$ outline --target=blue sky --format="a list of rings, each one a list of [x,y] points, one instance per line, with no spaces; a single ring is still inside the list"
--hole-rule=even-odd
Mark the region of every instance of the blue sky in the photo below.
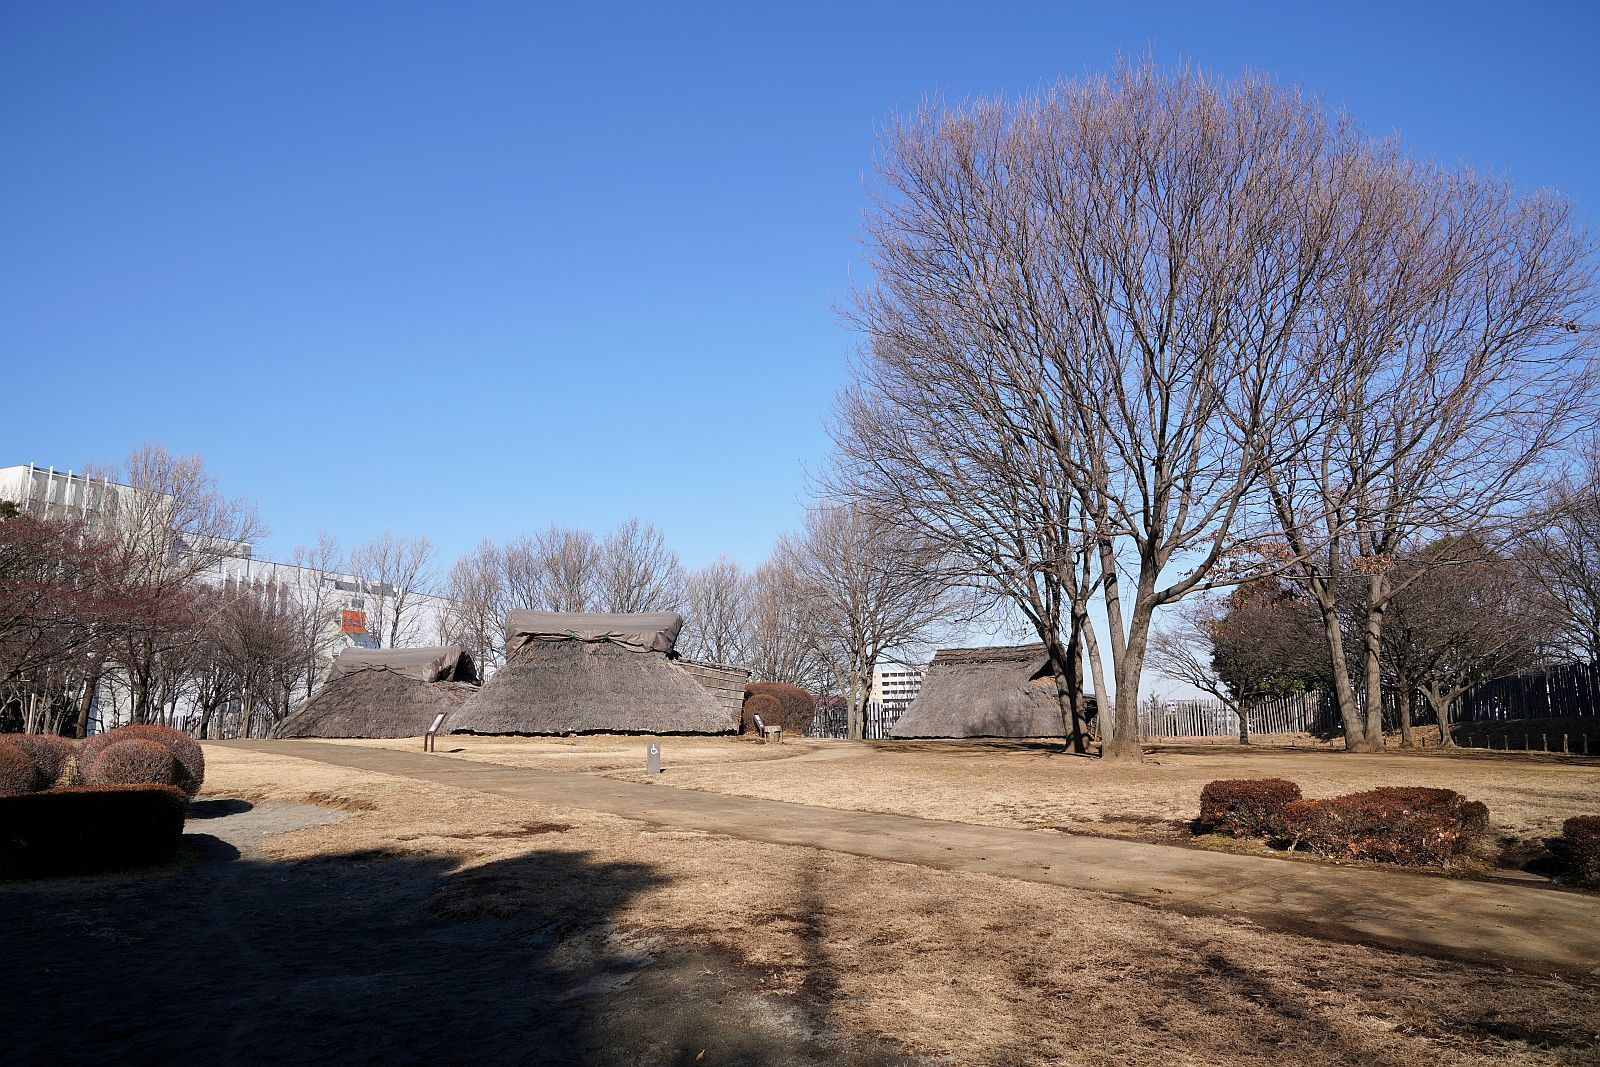
[[[752,566],[802,514],[805,474],[825,457],[824,419],[855,342],[835,312],[862,273],[857,232],[877,123],[928,95],[1011,93],[1108,65],[1120,48],[1234,73],[1249,65],[1302,84],[1380,133],[1397,129],[1419,153],[1507,172],[1522,185],[1565,189],[1592,220],[1600,203],[1600,97],[1590,52],[1600,25],[1593,5],[1041,4],[796,5],[796,13],[688,4],[558,10],[531,4],[11,3],[0,12],[0,461],[72,467],[118,458],[144,439],[203,454],[227,492],[253,498],[272,531],[263,551],[281,557],[325,528],[349,546],[385,528],[431,536],[446,562],[485,535],[499,539],[556,523],[602,530],[633,514],[658,524],[691,567],[725,553]]]

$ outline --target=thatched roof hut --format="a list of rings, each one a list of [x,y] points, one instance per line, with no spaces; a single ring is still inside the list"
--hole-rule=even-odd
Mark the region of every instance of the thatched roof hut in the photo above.
[[[439,713],[454,714],[477,689],[478,673],[471,656],[458,645],[413,649],[347,649],[335,658],[329,682],[279,724],[274,736],[286,738],[303,737],[399,738],[421,736]]]
[[[447,725],[452,731],[483,734],[648,733],[716,734],[735,732],[738,720],[696,676],[677,664],[674,649],[683,618],[672,612],[625,615],[515,611],[508,616],[506,638],[507,662]]]
[[[1042,642],[1023,646],[939,650],[924,673],[921,690],[891,731],[892,738],[1038,737],[1062,738],[1064,731],[1052,670]]]

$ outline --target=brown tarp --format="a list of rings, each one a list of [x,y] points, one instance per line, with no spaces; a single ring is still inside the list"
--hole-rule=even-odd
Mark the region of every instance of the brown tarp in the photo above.
[[[460,645],[449,645],[417,648],[379,649],[347,648],[334,658],[332,669],[334,676],[344,676],[358,671],[381,670],[424,682],[449,681],[476,682],[476,669]]]
[[[516,610],[509,613],[506,622],[506,652],[508,657],[517,650],[534,641],[576,640],[585,643],[609,643],[637,652],[672,653],[684,620],[677,612],[657,612],[630,614],[548,612]]]

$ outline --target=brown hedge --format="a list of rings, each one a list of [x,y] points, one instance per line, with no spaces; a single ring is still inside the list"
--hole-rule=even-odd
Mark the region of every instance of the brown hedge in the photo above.
[[[1562,838],[1567,856],[1569,878],[1575,882],[1585,885],[1600,887],[1600,816],[1577,816],[1565,820],[1562,830]]]
[[[198,793],[203,784],[205,769],[204,755],[200,745],[192,736],[168,727],[143,724],[122,726],[82,741],[78,758],[80,781],[83,777],[82,772],[92,765],[100,752],[107,746],[121,740],[136,739],[158,742],[168,749],[178,764],[178,772],[174,784],[192,798]]]
[[[88,873],[167,862],[175,856],[182,833],[188,797],[172,786],[149,785],[145,786],[76,786],[0,798],[0,876],[11,877]]]
[[[781,713],[775,721],[762,712],[764,720],[770,725],[781,725],[786,735],[797,737],[804,736],[811,728],[815,714],[815,701],[811,694],[802,688],[781,683],[758,682],[748,684],[745,689],[745,704],[742,715],[741,732],[747,733],[753,731],[753,714],[748,705],[752,697],[760,695],[774,697],[780,705]]]
[[[40,782],[34,761],[19,747],[7,745],[0,745],[0,796],[13,796],[34,792],[39,788]]]
[[[1324,857],[1382,862],[1414,866],[1443,866],[1460,856],[1487,827],[1488,810],[1481,802],[1469,801],[1453,790],[1416,787],[1384,787],[1326,799],[1297,801],[1284,808],[1284,837],[1295,847],[1303,846]]]
[[[85,783],[93,785],[177,785],[178,765],[171,751],[159,742],[138,738],[118,739],[102,748],[82,776]]]
[[[1275,836],[1283,831],[1283,813],[1286,806],[1301,799],[1301,790],[1297,784],[1280,778],[1262,779],[1218,780],[1207,784],[1202,790],[1200,798],[1200,812],[1196,828],[1202,832],[1213,832],[1238,837],[1258,837]]]
[[[754,694],[746,698],[743,707],[745,725],[743,732],[752,734],[756,733],[755,720],[757,716],[769,727],[782,725],[782,706],[777,698],[767,694]]]
[[[64,779],[70,777],[70,765],[79,747],[75,739],[57,735],[41,734],[7,734],[0,737],[0,744],[15,747],[25,753],[32,761],[39,778],[39,788],[48,788],[58,784],[65,784]]]

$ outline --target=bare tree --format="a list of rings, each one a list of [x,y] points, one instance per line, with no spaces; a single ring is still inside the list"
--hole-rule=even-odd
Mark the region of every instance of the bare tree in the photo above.
[[[1307,364],[1322,380],[1308,388],[1330,402],[1315,424],[1299,428],[1267,468],[1276,518],[1298,575],[1322,612],[1347,750],[1373,751],[1382,747],[1383,628],[1391,602],[1428,569],[1414,566],[1401,578],[1395,562],[1420,540],[1506,530],[1544,481],[1545,460],[1568,438],[1590,404],[1589,358],[1595,290],[1588,244],[1567,203],[1547,193],[1518,198],[1509,184],[1406,160],[1389,151],[1367,159],[1342,214],[1355,239],[1344,242],[1339,271],[1319,291],[1316,314],[1305,332],[1305,345],[1320,356]],[[1338,607],[1340,584],[1354,580],[1365,586],[1356,677],[1351,676]],[[1436,552],[1427,565],[1448,568],[1462,561]],[[1355,697],[1358,682],[1365,692],[1364,712]],[[1471,539],[1457,537],[1442,543],[1469,546]]]
[[[848,704],[850,737],[863,736],[864,712],[876,664],[885,654],[909,654],[941,627],[965,620],[972,612],[952,588],[945,563],[932,546],[879,519],[868,509],[847,505],[813,507],[800,534],[782,539],[774,554],[782,559],[793,583],[792,593],[804,619],[803,638],[828,666]]]
[[[1225,84],[1186,69],[1167,75],[1147,64],[1120,67],[1112,77],[1064,83],[1035,98],[920,111],[889,130],[880,171],[884,191],[868,224],[875,286],[859,298],[854,319],[869,339],[859,395],[866,407],[905,404],[909,421],[880,414],[886,429],[921,420],[918,444],[944,443],[928,464],[953,470],[927,512],[942,507],[978,532],[986,557],[1008,560],[1012,586],[1031,570],[1051,578],[1068,602],[1097,587],[1106,609],[1115,688],[1108,757],[1139,759],[1138,690],[1156,609],[1208,588],[1250,579],[1281,565],[1250,551],[1266,533],[1250,520],[1259,495],[1264,440],[1275,440],[1323,406],[1305,384],[1299,331],[1336,258],[1338,203],[1354,138],[1311,103],[1256,76]],[[897,438],[859,435],[852,475],[897,446]],[[1081,535],[1092,553],[1095,573],[1085,584],[1070,553]],[[988,520],[972,497],[996,495],[1000,505],[1020,512]],[[896,477],[897,462],[880,462],[879,489]]]
[[[433,544],[424,536],[407,539],[385,530],[377,537],[351,550],[350,566],[370,604],[368,620],[369,631],[382,647],[403,647],[420,638],[415,626],[415,614],[418,600],[432,583]]]
[[[666,545],[664,536],[653,525],[631,518],[617,527],[601,544],[596,569],[598,601],[605,612],[628,613],[677,609],[683,596],[683,574],[677,555]]]
[[[316,546],[296,546],[290,557],[295,576],[287,610],[292,613],[303,658],[300,674],[306,697],[315,690],[323,669],[341,643],[339,597],[336,584],[343,572],[344,562],[336,538],[326,532],[319,531]]]
[[[745,665],[750,655],[754,582],[734,561],[724,556],[687,576],[684,586],[683,608],[685,624],[679,639],[679,650],[689,657],[724,664]]]
[[[490,673],[503,662],[503,625],[512,603],[508,585],[508,553],[485,538],[478,546],[453,564],[447,577],[445,596],[449,603],[441,622],[441,640],[445,643],[457,643],[470,650],[482,670]]]
[[[1544,613],[1554,628],[1553,636],[1566,654],[1579,657],[1592,664],[1600,663],[1600,442],[1591,441],[1584,450],[1583,460],[1575,476],[1565,477],[1551,488],[1516,547],[1516,553],[1538,593]]]
[[[786,552],[776,552],[752,574],[749,626],[749,665],[756,680],[793,684],[818,695],[833,686],[827,679],[826,667],[808,636],[813,626],[794,568],[794,562]]]
[[[581,612],[594,610],[599,601],[600,547],[588,531],[553,526],[533,538],[518,538],[504,548],[510,607],[538,610]]]
[[[161,445],[147,444],[132,451],[115,478],[130,487],[116,497],[116,518],[100,532],[107,542],[110,573],[116,576],[119,597],[139,607],[108,647],[108,654],[121,670],[115,675],[126,684],[133,721],[148,722],[156,707],[156,685],[163,671],[163,657],[176,653],[188,638],[193,625],[199,578],[226,559],[242,554],[265,532],[253,508],[241,500],[223,498],[199,456],[173,456]]]

